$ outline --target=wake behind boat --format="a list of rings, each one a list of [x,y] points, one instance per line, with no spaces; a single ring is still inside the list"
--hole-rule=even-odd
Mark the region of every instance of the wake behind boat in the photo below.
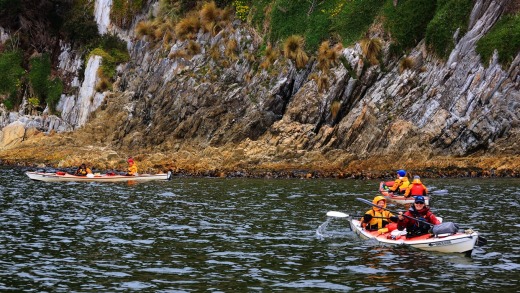
[[[137,176],[132,176],[105,174],[93,174],[90,176],[78,176],[66,173],[67,172],[45,173],[47,172],[26,172],[26,174],[30,179],[35,180],[49,182],[64,182],[71,181],[94,182],[113,182],[136,181],[163,180],[167,180],[171,178],[171,173],[151,174],[140,174]]]

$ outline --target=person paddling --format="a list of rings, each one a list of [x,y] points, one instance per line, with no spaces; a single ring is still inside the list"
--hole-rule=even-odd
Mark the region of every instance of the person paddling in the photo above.
[[[407,238],[423,235],[429,233],[431,225],[426,224],[429,223],[435,225],[442,224],[431,211],[429,207],[425,205],[425,200],[423,196],[417,196],[413,205],[404,214],[399,212],[398,218],[397,229],[402,232],[406,227],[407,234]],[[427,223],[421,223],[426,221]],[[414,220],[416,219],[421,221]]]
[[[376,230],[381,234],[394,230],[398,227],[393,222],[397,222],[399,218],[395,216],[390,212],[383,209],[386,208],[386,199],[382,196],[376,196],[373,200],[373,204],[378,206],[373,206],[372,209],[368,210],[360,220],[362,227],[367,230],[372,231]]]
[[[128,171],[126,175],[129,176],[138,176],[138,169],[136,164],[132,158],[129,158],[127,162],[128,162]]]
[[[87,176],[87,174],[92,174],[92,173],[91,169],[87,168],[85,164],[84,163],[80,165],[74,174],[74,175],[79,176]]]
[[[414,176],[414,180],[413,180],[411,185],[409,185],[404,194],[404,197],[409,198],[407,197],[414,196],[412,197],[419,196],[427,196],[428,190],[424,184],[421,181],[419,176]]]

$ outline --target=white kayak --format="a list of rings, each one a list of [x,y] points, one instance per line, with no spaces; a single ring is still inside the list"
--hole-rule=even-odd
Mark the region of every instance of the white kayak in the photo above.
[[[137,176],[113,175],[109,174],[89,174],[89,176],[78,176],[70,174],[63,172],[49,173],[41,172],[26,172],[26,174],[30,179],[34,180],[50,182],[65,182],[72,181],[95,182],[113,182],[136,181],[163,180],[168,180],[170,175],[165,173],[161,174],[140,174]]]
[[[369,231],[362,228],[359,220],[349,219],[352,230],[362,238],[365,239],[374,239],[382,244],[395,245],[404,245],[427,251],[433,251],[447,253],[463,253],[470,254],[479,238],[478,233],[470,229],[463,232],[459,232],[452,234],[445,234],[436,236],[429,234],[418,236],[411,238],[406,238],[406,231],[400,231],[396,230],[379,235],[378,231]]]

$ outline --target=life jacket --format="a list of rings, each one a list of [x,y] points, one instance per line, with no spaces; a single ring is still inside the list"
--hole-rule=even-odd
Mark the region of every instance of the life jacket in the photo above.
[[[373,218],[369,221],[371,222],[366,223],[365,229],[367,230],[371,230],[371,231],[380,229],[385,227],[389,222],[387,219],[393,215],[388,211],[374,206],[371,210],[368,211],[364,214],[370,214]],[[376,196],[373,201],[373,204],[377,205],[378,202],[382,200],[385,202],[385,204],[382,208],[386,208],[386,200],[385,197],[381,196]]]
[[[434,215],[427,206],[419,211],[414,208],[413,204],[408,211],[408,212],[404,214],[410,216],[420,221],[413,220],[409,220],[415,223],[406,227],[407,231],[406,237],[408,238],[423,235],[429,232],[431,225],[422,222],[434,223],[432,224],[437,224],[438,220],[434,221],[430,218]]]
[[[76,173],[76,175],[81,176],[86,176],[87,174],[88,173],[86,168],[79,168]]]
[[[410,192],[411,196],[417,196],[421,195],[422,196],[426,195],[426,190],[427,190],[423,184],[421,183],[412,183],[411,189]]]
[[[407,177],[402,177],[398,179],[397,179],[394,184],[390,189],[390,190],[395,192],[404,193],[410,184],[410,183]]]

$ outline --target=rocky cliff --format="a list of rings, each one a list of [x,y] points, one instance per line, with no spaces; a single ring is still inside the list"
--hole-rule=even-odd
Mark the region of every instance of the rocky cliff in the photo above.
[[[505,9],[501,1],[477,0],[473,9],[467,33],[454,39],[455,47],[447,60],[441,60],[429,53],[422,42],[406,56],[399,59],[384,57],[381,64],[367,63],[360,44],[339,50],[340,58],[333,59],[328,70],[323,70],[319,60],[312,58],[303,68],[299,68],[290,60],[280,57],[266,69],[255,68],[255,54],[263,42],[254,31],[236,21],[216,35],[199,32],[196,39],[198,50],[192,50],[193,42],[181,41],[166,49],[147,40],[134,38],[130,43],[131,60],[122,67],[112,92],[106,92],[84,127],[74,131],[51,135],[32,130],[30,126],[11,125],[2,132],[4,144],[0,157],[7,163],[43,163],[66,167],[86,161],[98,168],[122,168],[126,157],[131,155],[141,162],[142,169],[153,171],[171,169],[181,172],[221,176],[380,176],[399,167],[428,176],[461,175],[519,175],[520,111],[520,52],[508,68],[502,68],[496,55],[489,64],[483,64],[475,50],[476,42],[493,26]],[[225,50],[228,40],[236,41],[236,50],[230,54]],[[370,31],[371,37],[382,37],[383,32],[375,26]],[[404,58],[412,64],[404,69],[401,65]],[[383,42],[384,53],[389,44]],[[8,133],[18,133],[10,138]]]

